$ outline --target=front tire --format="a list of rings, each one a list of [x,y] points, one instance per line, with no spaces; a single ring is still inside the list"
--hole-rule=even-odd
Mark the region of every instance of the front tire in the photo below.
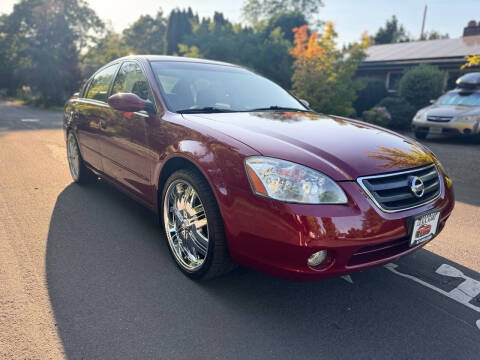
[[[209,279],[223,275],[235,267],[229,254],[224,231],[223,223],[217,203],[209,184],[199,172],[192,169],[183,169],[175,172],[168,178],[163,188],[161,207],[162,220],[171,255],[182,272],[193,279]]]
[[[71,175],[73,180],[77,183],[82,184],[92,182],[96,177],[91,170],[86,167],[80,153],[78,143],[75,136],[72,131],[69,131],[67,137],[67,158]]]
[[[415,130],[414,134],[417,139],[422,140],[426,139],[428,132],[429,131],[421,130]]]

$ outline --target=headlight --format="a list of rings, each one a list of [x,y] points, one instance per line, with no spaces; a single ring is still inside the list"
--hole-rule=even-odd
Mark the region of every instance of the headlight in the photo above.
[[[249,179],[253,189],[256,194],[272,198],[280,201],[311,204],[343,204],[347,203],[347,197],[343,191],[332,179],[321,173],[301,165],[283,160],[265,157],[251,157],[246,159],[246,167]]]
[[[480,116],[478,115],[471,115],[469,116],[462,116],[455,118],[454,122],[470,123],[474,123],[480,120]]]
[[[426,111],[424,110],[419,110],[414,117],[413,121],[425,121],[426,119]]]

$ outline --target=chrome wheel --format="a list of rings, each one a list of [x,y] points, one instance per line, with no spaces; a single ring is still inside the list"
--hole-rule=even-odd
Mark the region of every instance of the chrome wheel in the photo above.
[[[70,171],[73,178],[76,182],[79,178],[80,166],[80,156],[78,146],[75,137],[70,133],[68,137],[67,144],[67,155]]]
[[[185,269],[190,272],[199,269],[205,261],[208,252],[209,240],[208,225],[205,210],[202,202],[199,196],[191,184],[184,180],[175,180],[169,186],[165,194],[163,209],[165,231],[168,239],[169,245],[178,263]]]

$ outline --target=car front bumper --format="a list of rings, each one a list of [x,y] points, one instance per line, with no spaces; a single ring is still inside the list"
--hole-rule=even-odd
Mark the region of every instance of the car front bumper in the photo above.
[[[452,120],[448,122],[437,122],[425,120],[414,120],[412,123],[413,130],[428,131],[428,133],[450,135],[475,135],[480,133],[480,127],[479,122],[460,122]]]
[[[440,195],[435,201],[413,209],[392,213],[384,213],[377,207],[356,182],[347,181],[339,183],[349,197],[349,205],[311,205],[289,204],[258,197],[243,201],[237,201],[234,208],[224,215],[226,233],[232,258],[242,265],[277,276],[293,280],[308,281],[344,275],[373,266],[386,263],[417,250],[426,244],[410,247],[411,219],[415,216],[436,208],[441,212],[438,225],[437,234],[442,230],[454,206],[454,197],[451,182],[442,175]],[[327,249],[329,256],[326,261],[328,265],[319,269],[308,267],[307,260],[314,252]]]

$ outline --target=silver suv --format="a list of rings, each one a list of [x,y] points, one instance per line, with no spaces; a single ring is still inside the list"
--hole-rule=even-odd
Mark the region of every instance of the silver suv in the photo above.
[[[435,101],[432,101],[432,105],[419,110],[413,119],[412,126],[416,137],[423,140],[429,134],[458,135],[475,135],[480,134],[480,72],[465,74],[457,80],[457,88],[448,92]]]

